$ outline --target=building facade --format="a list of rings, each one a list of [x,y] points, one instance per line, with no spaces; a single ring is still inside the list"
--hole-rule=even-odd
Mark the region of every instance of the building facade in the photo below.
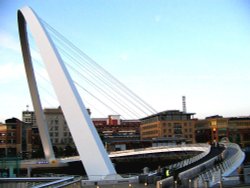
[[[3,157],[13,157],[20,156],[22,152],[22,121],[19,120],[15,118],[10,118],[12,119],[7,119],[5,122],[5,124],[0,124],[0,156]]]
[[[171,110],[169,111],[165,111],[146,117],[141,119],[140,134],[140,136],[142,140],[159,138],[173,138],[171,139],[177,138],[175,139],[185,138],[186,142],[189,143],[195,143],[195,124],[197,120],[191,117],[195,114],[193,113],[187,113],[176,110]]]
[[[35,112],[33,111],[25,110],[27,111],[23,111],[22,114],[22,120],[24,123],[34,125],[36,122]]]
[[[74,144],[73,140],[65,119],[62,111],[60,107],[58,108],[44,109],[45,118],[46,118],[48,126],[50,138],[53,146],[60,147],[58,148],[68,146],[75,147]]]
[[[74,143],[67,125],[66,121],[62,112],[61,108],[60,107],[58,108],[44,109],[44,114],[47,122],[49,133],[50,139],[56,156],[61,156],[66,155],[76,154],[76,151]],[[23,112],[23,120],[27,123],[25,124],[31,125],[27,130],[27,150],[31,156],[32,157],[42,157],[43,155],[43,151],[40,137],[38,128],[35,121],[35,117],[34,112],[30,112],[26,111],[27,112]]]
[[[228,123],[228,133],[227,135],[230,141],[236,143],[240,145],[244,148],[250,148],[250,117],[239,117],[237,118],[229,118]]]
[[[140,120],[122,120],[119,115],[110,115],[106,118],[93,118],[92,120],[98,132],[101,137],[108,152],[109,151],[113,151],[130,149],[139,147],[138,142],[140,139],[139,126],[140,128]]]
[[[119,115],[110,115],[106,118],[92,118],[93,123],[95,126],[105,146],[108,151],[122,150],[134,147],[132,140],[137,140],[137,143],[140,139],[139,128],[140,124],[140,120],[122,120]],[[76,148],[62,111],[60,107],[59,108],[45,109],[44,110],[45,117],[48,125],[49,134],[54,151],[56,156],[71,155],[76,155]],[[32,157],[38,157],[43,155],[42,147],[41,143],[38,129],[34,121],[32,126],[27,130],[27,149]],[[26,112],[22,114],[26,116],[28,120],[35,119],[35,117],[31,118],[31,112],[26,111]],[[91,111],[88,109],[89,115]],[[26,122],[31,122],[29,121],[26,120]]]
[[[212,116],[202,120],[198,120],[196,124],[196,141],[199,142],[206,142],[213,143],[214,141],[219,142],[222,138],[226,137],[227,138],[232,142],[236,143],[243,147],[250,147],[250,117],[229,117],[225,118],[221,116]]]

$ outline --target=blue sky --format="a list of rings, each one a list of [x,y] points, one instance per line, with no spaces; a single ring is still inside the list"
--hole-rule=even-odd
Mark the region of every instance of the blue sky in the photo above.
[[[19,8],[28,5],[44,20],[69,39],[77,46],[151,105],[158,111],[174,109],[182,109],[181,96],[185,94],[187,102],[187,111],[196,113],[196,117],[201,118],[212,115],[219,114],[225,116],[245,116],[250,115],[250,89],[249,85],[250,79],[250,14],[248,1],[238,0],[146,0],[78,0],[70,1],[66,0],[28,1],[0,0],[0,73],[1,95],[0,122],[11,117],[21,117],[21,112],[26,109],[27,104],[32,107],[25,77],[18,35],[16,13]]]

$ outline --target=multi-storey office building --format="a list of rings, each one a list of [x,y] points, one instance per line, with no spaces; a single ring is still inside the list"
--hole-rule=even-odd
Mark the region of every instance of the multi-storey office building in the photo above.
[[[45,118],[46,118],[48,126],[50,138],[53,145],[54,146],[58,147],[62,147],[69,146],[74,147],[74,143],[67,125],[67,123],[65,119],[62,111],[60,107],[58,108],[48,109],[44,109]]]
[[[195,125],[195,139],[197,143],[211,143],[212,141],[212,130],[210,124],[210,122],[206,119],[202,120],[197,120],[197,121]]]
[[[146,117],[141,119],[140,133],[141,137],[142,140],[160,138],[166,137],[167,138],[185,138],[186,142],[191,143],[195,143],[195,126],[196,120],[191,117],[195,114],[193,113],[187,113],[176,110],[171,110],[169,111],[165,111]]]
[[[211,143],[215,141],[218,142],[223,138],[225,137],[229,139],[229,140],[242,146],[243,147],[249,147],[250,145],[250,117],[231,117],[225,118],[221,116],[212,116],[202,120],[198,120],[196,124],[196,141],[199,142],[209,142]]]
[[[230,141],[240,144],[243,147],[250,147],[250,117],[240,117],[236,118],[229,118],[228,123],[228,134],[227,134]]]
[[[0,124],[0,156],[3,157],[12,157],[21,155],[22,149],[22,122],[19,120],[15,118],[11,118],[13,119],[7,119],[5,122],[5,124]]]
[[[108,150],[120,150],[127,149],[132,147],[131,140],[140,140],[139,128],[140,124],[140,120],[122,120],[119,115],[110,115],[106,118],[93,118],[92,120],[105,145]],[[69,154],[73,154],[76,153],[76,149],[65,119],[62,111],[60,107],[58,108],[48,109],[44,109],[45,117],[47,121],[50,138],[56,154],[60,155],[64,155],[66,150],[70,150]],[[41,155],[42,150],[40,138],[38,129],[35,122],[31,129],[28,130],[28,150],[32,152],[32,156],[37,156]],[[88,111],[90,115],[90,110],[88,110]]]
[[[120,119],[120,116],[116,115],[109,115],[108,118],[93,118],[92,120],[105,145],[105,146],[108,151],[121,150],[130,149],[139,147],[138,141],[140,140],[139,125],[140,127],[140,120],[124,120]]]
[[[25,110],[27,111],[23,111],[22,114],[22,121],[27,124],[31,124],[32,125],[36,123],[36,121],[35,112],[33,111]]]
[[[62,112],[61,108],[60,107],[58,108],[44,109],[44,114],[47,122],[49,133],[50,138],[56,155],[63,155],[66,153],[74,153],[76,152],[75,148],[74,143],[67,125],[66,121]],[[28,130],[27,128],[27,151],[29,151],[31,155],[31,156],[36,157],[43,156],[43,152],[38,128],[36,124],[33,120],[32,125]],[[35,112],[31,112],[27,113],[27,110],[25,114],[23,111],[23,113],[26,117],[33,116]],[[31,119],[35,120],[35,116]],[[69,150],[71,151],[66,151]]]
[[[212,116],[205,118],[207,119],[199,120],[197,121],[195,127],[196,133],[196,141],[199,142],[204,142],[213,143],[214,141],[218,142],[221,139],[228,136],[228,128],[227,130],[228,124],[228,118],[223,118],[222,116],[214,115],[216,116]]]

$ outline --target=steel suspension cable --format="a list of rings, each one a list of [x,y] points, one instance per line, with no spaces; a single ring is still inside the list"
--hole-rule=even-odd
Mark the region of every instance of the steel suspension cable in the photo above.
[[[93,71],[92,70],[85,67],[80,64],[79,60],[78,60],[71,55],[65,50],[59,46],[57,47],[62,50],[64,55],[66,55],[71,59],[75,61],[73,62],[76,62],[81,65],[80,68],[80,69],[84,69],[89,71],[85,71],[88,75],[92,77],[95,81],[99,81],[98,80],[102,82],[105,86],[109,87],[112,90],[108,90],[111,91],[114,93],[114,92],[119,95],[116,96],[122,100],[121,96],[131,103],[132,105],[137,107],[143,114],[144,112],[144,115],[148,115],[148,113],[146,112],[140,107],[134,103],[127,97],[120,92],[121,93],[116,92],[119,90],[114,90],[111,85],[107,83],[108,82],[104,80],[106,79],[102,79],[99,77],[94,77],[93,74],[89,74],[89,72],[93,73]]]
[[[137,103],[138,102],[146,108],[152,113],[156,113],[157,111],[154,109],[144,101],[140,98],[128,88],[118,80],[109,73],[99,65],[93,60],[84,53],[78,48],[75,46],[63,36],[52,27],[44,21],[43,21],[50,29],[62,38],[62,40],[66,41],[69,46],[70,46],[78,53],[89,61],[91,61],[92,62],[91,67],[93,63],[100,70],[103,72],[101,74],[105,73],[105,74],[109,76],[109,77],[112,81],[112,82],[116,81],[116,84],[119,83],[119,88],[131,96],[131,97],[136,98]],[[121,87],[122,86],[124,87]]]

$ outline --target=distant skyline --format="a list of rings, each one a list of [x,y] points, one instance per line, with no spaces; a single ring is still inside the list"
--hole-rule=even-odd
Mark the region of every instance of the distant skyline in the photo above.
[[[75,0],[70,2],[66,0],[43,1],[21,0],[16,1],[6,0],[0,0],[0,77],[1,95],[0,122],[4,122],[5,119],[13,117],[21,118],[22,111],[29,105],[32,111],[32,106],[26,80],[19,42],[17,23],[17,10],[24,6],[29,6],[44,20],[65,36],[88,55],[158,111],[171,110],[175,109],[182,110],[182,95],[186,96],[187,111],[196,113],[195,117],[202,118],[217,114],[225,117],[234,116],[250,116],[250,90],[249,86],[250,80],[250,3],[245,0],[205,0],[201,1],[193,0],[140,0],[136,1],[128,0]],[[101,117],[97,113],[95,117]]]

